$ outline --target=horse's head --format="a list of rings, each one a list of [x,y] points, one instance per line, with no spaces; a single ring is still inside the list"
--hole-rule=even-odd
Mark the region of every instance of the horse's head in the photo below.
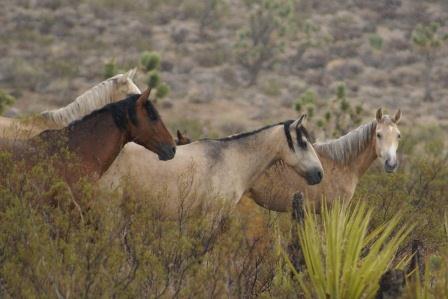
[[[184,135],[178,130],[177,129],[177,134],[176,145],[184,145],[188,144],[192,142],[190,138],[189,137]]]
[[[176,150],[176,146],[173,138],[167,129],[154,106],[148,98],[150,93],[149,87],[136,101],[135,106],[135,113],[132,113],[130,117],[135,119],[131,120],[130,130],[131,140],[158,154],[160,160],[169,160],[173,158]]]
[[[112,96],[114,101],[117,101],[127,97],[127,96],[135,94],[141,94],[140,90],[133,81],[133,79],[135,76],[137,69],[135,68],[130,70],[126,73],[121,75],[117,75],[116,78],[115,84],[115,88],[114,92]]]
[[[309,135],[302,122],[307,115],[303,115],[298,119],[291,123],[285,123],[284,128],[288,144],[288,149],[284,151],[282,159],[285,163],[292,167],[298,174],[305,178],[308,184],[312,185],[320,183],[323,177],[323,167],[312,145],[309,140]]]
[[[377,110],[376,117],[377,122],[375,136],[375,150],[377,155],[384,165],[385,171],[390,173],[395,171],[398,166],[398,162],[396,153],[401,135],[399,130],[397,126],[401,117],[401,112],[399,109],[392,118],[388,115],[383,115],[381,108]]]

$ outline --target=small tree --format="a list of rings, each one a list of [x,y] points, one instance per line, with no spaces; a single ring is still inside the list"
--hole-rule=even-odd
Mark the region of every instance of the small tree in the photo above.
[[[249,85],[255,85],[261,69],[269,68],[275,61],[278,54],[282,51],[283,47],[282,38],[285,34],[287,25],[291,10],[289,3],[285,0],[263,0],[259,1],[253,0],[245,0],[246,4],[250,12],[249,17],[249,22],[248,27],[243,29],[239,34],[238,40],[236,45],[238,60],[241,65],[248,71],[250,77],[249,81]]]
[[[436,59],[442,47],[448,39],[448,35],[441,35],[438,31],[440,27],[439,23],[435,22],[428,25],[418,24],[413,31],[411,37],[413,45],[422,57],[425,65],[425,72],[423,73],[424,87],[425,90],[424,101],[430,102],[434,100],[432,95],[431,80],[432,70]]]
[[[10,105],[14,104],[15,100],[15,98],[9,94],[4,91],[0,89],[0,115],[2,115],[6,109],[6,107],[10,106]]]

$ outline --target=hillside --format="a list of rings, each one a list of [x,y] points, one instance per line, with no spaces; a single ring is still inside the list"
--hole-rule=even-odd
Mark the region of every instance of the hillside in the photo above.
[[[139,0],[135,1],[101,0],[70,1],[66,0],[3,0],[0,15],[0,87],[14,95],[18,100],[10,113],[26,114],[67,104],[83,91],[103,80],[104,64],[113,60],[122,71],[138,65],[141,51],[150,50],[158,51],[162,55],[161,75],[171,88],[171,94],[161,102],[163,116],[172,127],[183,127],[188,130],[200,130],[192,135],[225,134],[292,117],[298,114],[292,108],[296,99],[306,91],[311,89],[317,96],[318,107],[324,105],[334,97],[337,85],[343,81],[347,87],[347,97],[353,105],[361,105],[369,112],[362,115],[371,119],[375,108],[382,106],[390,111],[400,107],[404,112],[405,122],[424,124],[437,122],[444,126],[448,125],[448,59],[445,46],[437,54],[431,76],[433,102],[423,102],[425,65],[421,56],[412,44],[411,37],[412,31],[418,23],[427,24],[437,20],[441,25],[440,32],[447,33],[448,29],[444,21],[448,19],[448,5],[446,1],[376,1],[360,0],[327,2],[306,0],[295,3],[286,35],[281,40],[285,45],[268,68],[261,70],[256,85],[248,86],[249,74],[239,61],[237,46],[239,33],[247,27],[252,9],[244,0],[216,1],[218,4],[201,33],[200,22],[204,17],[205,5],[213,1]],[[302,27],[305,21],[319,29],[309,39],[316,44],[309,47],[302,46],[307,37]],[[142,89],[145,85],[145,77],[141,73],[136,82]],[[374,47],[379,39],[379,47]]]

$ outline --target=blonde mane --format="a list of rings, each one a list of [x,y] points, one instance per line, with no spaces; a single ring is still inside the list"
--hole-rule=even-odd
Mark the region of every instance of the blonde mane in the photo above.
[[[78,97],[71,103],[64,107],[57,109],[40,113],[43,117],[61,126],[65,126],[74,121],[78,120],[94,111],[99,109],[110,103],[115,101],[114,96],[120,84],[124,80],[131,81],[131,83],[138,89],[132,81],[135,74],[135,68],[124,74],[119,74],[113,77],[107,79],[88,90]]]
[[[327,156],[333,160],[345,164],[347,164],[360,154],[369,144],[372,138],[372,135],[376,128],[377,121],[373,121],[363,125],[343,136],[337,139],[321,143],[314,144],[316,151],[323,154]]]

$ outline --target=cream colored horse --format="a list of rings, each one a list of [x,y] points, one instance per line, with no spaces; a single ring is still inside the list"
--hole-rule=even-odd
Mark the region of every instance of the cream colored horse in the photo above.
[[[162,162],[158,160],[156,155],[140,146],[131,143],[126,146],[99,182],[101,187],[107,190],[122,189],[129,190],[140,195],[149,195],[160,198],[166,205],[168,213],[176,212],[181,206],[193,207],[203,199],[224,199],[236,204],[243,194],[268,167],[280,160],[284,161],[299,176],[304,177],[309,184],[316,184],[320,182],[323,175],[322,166],[312,146],[307,139],[307,132],[301,124],[304,115],[299,119],[265,127],[252,132],[235,135],[221,139],[209,139],[201,140],[182,146],[178,146],[175,158],[169,161]]]
[[[304,193],[306,199],[318,203],[323,198],[327,200],[341,199],[351,199],[360,178],[378,157],[382,162],[386,172],[394,172],[398,166],[396,153],[400,137],[400,132],[397,126],[401,116],[399,109],[393,117],[383,114],[381,109],[378,109],[375,120],[358,128],[344,136],[332,141],[314,144],[315,149],[322,163],[325,173],[325,177],[319,185],[309,186],[303,178],[298,175],[287,165],[276,164],[264,173],[253,185],[241,201],[247,201],[250,197],[258,204],[271,210],[282,212],[290,210],[293,193],[300,191]]]
[[[20,139],[32,137],[47,129],[59,129],[66,126],[73,121],[78,120],[94,111],[103,107],[107,104],[121,100],[132,94],[138,94],[142,93],[132,80],[137,70],[133,69],[124,74],[119,74],[104,81],[98,84],[82,94],[71,103],[65,107],[50,111],[43,112],[42,114],[26,119],[0,117],[0,138],[18,138]]]

